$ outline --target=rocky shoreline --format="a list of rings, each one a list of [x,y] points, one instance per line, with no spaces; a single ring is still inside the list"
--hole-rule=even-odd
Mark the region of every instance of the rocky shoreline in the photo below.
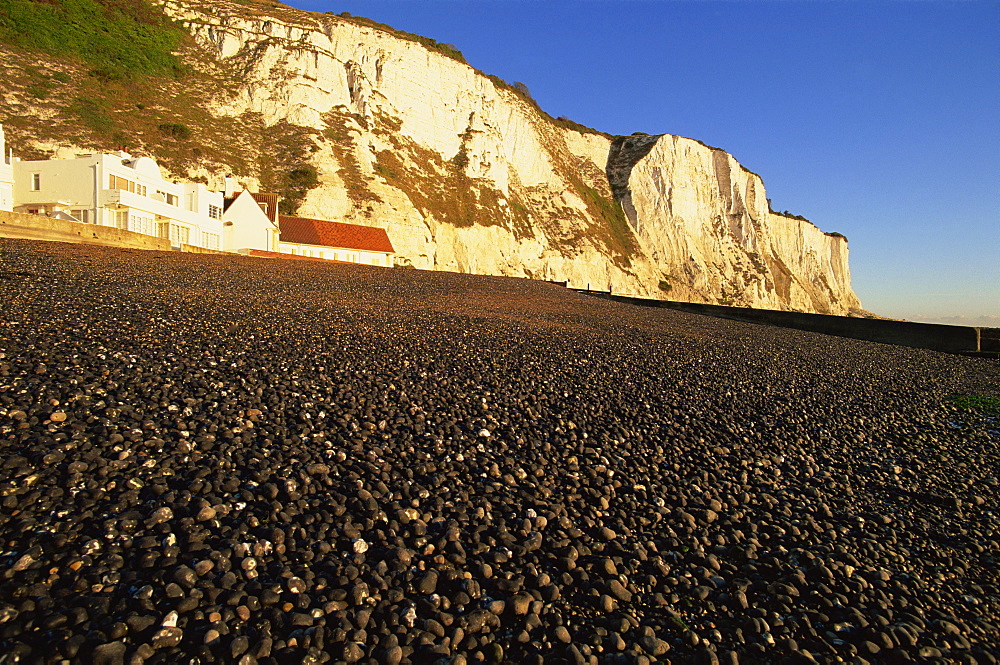
[[[0,638],[0,663],[189,663],[452,662],[570,663],[995,662],[1000,655],[999,423],[945,401],[954,393],[1000,394],[1000,363],[592,300],[548,284],[503,278],[0,240]]]

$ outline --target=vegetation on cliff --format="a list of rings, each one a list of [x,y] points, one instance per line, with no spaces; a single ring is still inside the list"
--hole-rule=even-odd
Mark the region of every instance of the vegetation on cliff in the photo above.
[[[110,2],[95,0],[62,0],[55,2],[44,0],[5,0],[0,9],[0,40],[19,47],[41,51],[54,56],[75,58],[87,64],[101,77],[114,79],[144,76],[178,75],[183,69],[181,62],[174,54],[186,33],[145,0],[117,0]]]
[[[393,150],[381,150],[376,155],[376,172],[391,186],[403,192],[418,211],[432,217],[439,223],[445,223],[458,228],[475,226],[499,226],[508,229],[521,239],[534,236],[526,207],[515,195],[508,200],[492,183],[468,176],[464,171],[469,159],[461,149],[452,160],[444,160],[439,154],[395,133],[385,132],[382,136],[393,146]]]

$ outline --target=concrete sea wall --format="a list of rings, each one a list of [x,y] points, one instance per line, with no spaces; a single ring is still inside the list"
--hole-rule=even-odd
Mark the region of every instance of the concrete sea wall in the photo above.
[[[7,238],[94,244],[127,248],[168,251],[171,249],[169,240],[110,227],[74,222],[37,215],[0,211],[0,237]]]
[[[111,227],[70,221],[39,215],[0,211],[0,238],[92,244],[132,249],[167,251],[172,249],[170,242],[166,239]],[[220,254],[225,252],[188,245],[182,245],[179,251],[197,253]]]
[[[641,306],[665,308],[728,319],[796,329],[881,343],[953,353],[1000,355],[1000,329],[921,323],[817,314],[648,299],[598,292],[581,291],[593,296]]]

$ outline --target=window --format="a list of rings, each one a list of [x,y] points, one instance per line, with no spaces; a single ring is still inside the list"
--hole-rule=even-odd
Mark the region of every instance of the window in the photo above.
[[[71,215],[79,221],[85,223],[90,223],[90,209],[76,209],[71,211]]]
[[[134,232],[149,235],[156,235],[157,226],[153,218],[130,214],[128,217],[127,229]]]
[[[221,219],[222,209],[218,206],[212,205],[208,205],[208,216],[213,219]]]
[[[109,175],[109,188],[114,189],[132,192],[133,193],[137,193],[136,183],[121,177],[114,175]],[[140,185],[141,193],[143,196],[145,193],[145,187]]]
[[[124,230],[129,230],[129,215],[128,211],[117,211],[116,216],[116,224],[117,228]]]
[[[268,215],[268,204],[265,202],[258,202],[261,208],[265,215]]]
[[[40,179],[41,173],[31,173],[31,191],[40,191]]]
[[[176,224],[169,224],[169,239],[172,246],[178,246],[184,244],[190,244],[190,229]]]
[[[204,247],[208,249],[219,250],[220,248],[220,236],[216,234],[202,232],[202,237],[203,241],[202,243]]]

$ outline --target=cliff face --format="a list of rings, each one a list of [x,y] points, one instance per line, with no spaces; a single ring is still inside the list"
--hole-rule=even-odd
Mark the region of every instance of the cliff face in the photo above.
[[[825,234],[810,222],[770,212],[761,178],[740,166],[730,154],[681,137],[667,135],[656,137],[626,137],[613,142],[608,172],[616,196],[651,258],[666,273],[672,299],[827,313],[846,313],[861,306],[851,289],[845,237]]]
[[[402,261],[421,268],[563,280],[571,285],[653,297],[842,314],[860,306],[850,287],[846,239],[826,235],[807,222],[770,214],[762,182],[724,152],[672,135],[616,138],[563,126],[551,120],[509,86],[407,36],[353,19],[273,7],[204,0],[162,0],[163,10],[192,34],[203,55],[197,67],[210,67],[232,84],[216,93],[206,109],[213,119],[230,119],[233,127],[259,123],[297,147],[305,176],[297,214],[385,227]],[[266,180],[263,168],[219,163],[188,170],[214,180],[224,167],[235,171],[245,181]]]

